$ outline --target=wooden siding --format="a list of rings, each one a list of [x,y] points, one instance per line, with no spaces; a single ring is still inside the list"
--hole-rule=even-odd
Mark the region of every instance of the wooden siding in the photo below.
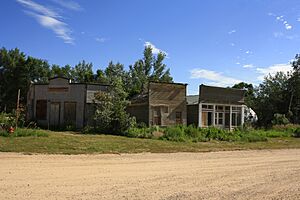
[[[197,128],[198,124],[198,120],[199,121],[198,117],[199,111],[199,104],[195,104],[197,105],[187,105],[187,125],[195,125]]]
[[[149,82],[149,111],[150,125],[170,126],[171,125],[182,124],[186,125],[187,123],[186,97],[186,84],[173,84],[163,83]],[[180,120],[178,116],[182,116]],[[157,120],[161,120],[158,123]]]
[[[137,123],[146,123],[144,124],[149,125],[149,108],[148,104],[138,104],[134,105],[131,105],[127,107],[127,111],[130,115],[136,118]]]

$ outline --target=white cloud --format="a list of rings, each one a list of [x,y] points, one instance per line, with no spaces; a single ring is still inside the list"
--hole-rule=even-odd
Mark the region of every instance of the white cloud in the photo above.
[[[230,35],[234,33],[236,33],[236,30],[232,30],[227,33]]]
[[[74,43],[74,39],[69,35],[71,35],[71,31],[64,22],[58,20],[49,16],[42,15],[28,12],[28,14],[32,15],[41,25],[53,31],[57,36],[58,37],[64,40],[65,43],[73,44]]]
[[[249,54],[253,54],[253,52],[249,50],[248,50],[244,53]]]
[[[235,46],[235,43],[230,43],[231,46]]]
[[[56,12],[40,4],[33,2],[35,1],[27,0],[16,0],[16,1],[29,9],[38,13],[41,14],[55,18],[61,18],[61,16]]]
[[[277,16],[273,13],[269,12],[268,15],[271,16]]]
[[[216,72],[214,71],[203,69],[195,68],[197,69],[192,69],[190,72],[191,76],[189,77],[192,79],[204,79],[208,81],[208,84],[218,86],[224,87],[227,86],[231,86],[237,83],[242,82],[241,80],[226,76],[221,73]]]
[[[29,10],[24,11],[26,12],[25,13],[35,18],[40,25],[51,30],[55,33],[57,37],[61,38],[66,43],[70,44],[74,44],[74,39],[71,35],[72,31],[66,23],[62,21],[62,18],[58,13],[51,9],[47,7],[30,0],[18,0],[16,1]]]
[[[245,64],[247,65],[243,65],[243,68],[254,68],[254,65],[250,64]]]
[[[77,3],[77,2],[65,0],[51,0],[54,2],[65,8],[76,11],[80,11],[84,9]]]
[[[282,72],[286,73],[292,70],[292,68],[290,64],[274,64],[274,65],[264,68],[256,68],[256,72],[259,74],[260,74],[257,78],[258,80],[263,81],[266,76],[270,75],[274,76],[277,72]]]
[[[238,65],[242,64],[240,62],[236,62],[237,66]]]
[[[165,54],[167,57],[168,55],[168,53],[156,47],[155,45],[148,41],[147,40],[144,44],[145,47],[151,47],[152,48],[152,52],[153,54],[157,54],[161,52]]]
[[[286,30],[288,30],[292,29],[292,25],[289,24],[287,20],[285,20],[283,15],[279,16],[274,15],[276,14],[271,13],[270,15],[270,13],[267,15],[275,17],[276,21],[282,22],[282,23],[285,27]]]
[[[94,39],[98,42],[103,43],[107,41],[107,39],[102,37],[98,38],[100,37],[97,37]]]

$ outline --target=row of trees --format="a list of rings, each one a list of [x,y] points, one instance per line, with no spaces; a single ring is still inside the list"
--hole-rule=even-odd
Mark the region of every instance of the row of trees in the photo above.
[[[120,79],[122,83],[117,85],[125,92],[125,98],[127,98],[141,92],[148,80],[172,82],[170,71],[163,62],[165,58],[165,54],[161,53],[155,56],[152,51],[151,47],[146,47],[144,51],[144,57],[136,62],[125,71],[123,64],[110,62],[104,70],[99,69],[94,73],[92,64],[83,60],[73,67],[69,65],[61,66],[55,64],[51,65],[45,60],[28,56],[27,56],[17,48],[9,50],[1,47],[0,52],[0,112],[5,110],[9,112],[15,108],[18,88],[21,90],[21,101],[24,105],[26,102],[26,95],[31,83],[47,83],[49,78],[57,76],[61,76],[69,78],[74,82],[93,83],[102,83],[113,84]]]
[[[256,113],[258,117],[258,126],[263,126],[267,127],[273,124],[280,123],[289,123],[287,122],[298,124],[300,123],[300,55],[296,55],[295,60],[291,64],[293,69],[286,74],[282,72],[277,72],[274,76],[268,75],[260,85],[254,88],[252,84],[240,83],[233,86],[235,88],[239,88],[247,90],[246,94],[245,99],[247,106],[252,108]],[[278,120],[279,116],[283,119]]]
[[[62,66],[54,65],[50,65],[47,61],[26,55],[18,49],[7,50],[4,48],[0,49],[0,112],[5,110],[8,112],[12,111],[16,106],[17,91],[21,88],[21,103],[26,104],[26,95],[31,83],[47,83],[50,77],[59,76],[69,77],[74,82],[101,83],[112,85],[110,93],[114,96],[98,96],[99,99],[105,100],[107,106],[100,105],[95,115],[97,120],[103,124],[107,124],[104,129],[116,131],[113,127],[118,127],[119,131],[130,123],[130,119],[125,110],[129,98],[143,91],[148,81],[172,82],[173,80],[170,71],[164,63],[165,56],[162,52],[154,56],[151,47],[145,47],[143,54],[143,58],[139,59],[132,65],[125,69],[121,63],[116,63],[110,62],[105,69],[99,69],[94,73],[92,63],[82,61],[73,67],[69,65]],[[293,70],[287,74],[280,72],[273,76],[269,75],[264,80],[259,86],[255,87],[251,84],[242,82],[233,86],[235,88],[246,89],[246,104],[256,112],[259,126],[270,126],[274,120],[274,116],[282,116],[292,123],[300,124],[300,55],[296,55],[295,59],[291,64]]]

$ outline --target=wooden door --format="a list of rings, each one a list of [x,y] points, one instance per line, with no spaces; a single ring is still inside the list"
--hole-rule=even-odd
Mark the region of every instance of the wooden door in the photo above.
[[[56,102],[52,102],[50,105],[50,120],[49,122],[51,127],[56,128],[59,126],[60,122],[60,103]]]

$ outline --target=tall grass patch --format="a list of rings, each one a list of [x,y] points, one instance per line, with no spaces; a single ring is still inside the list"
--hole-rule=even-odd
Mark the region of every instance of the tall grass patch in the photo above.
[[[48,137],[48,133],[45,132],[45,131],[37,129],[18,128],[12,133],[6,132],[8,131],[2,130],[0,132],[0,136],[7,137]]]

